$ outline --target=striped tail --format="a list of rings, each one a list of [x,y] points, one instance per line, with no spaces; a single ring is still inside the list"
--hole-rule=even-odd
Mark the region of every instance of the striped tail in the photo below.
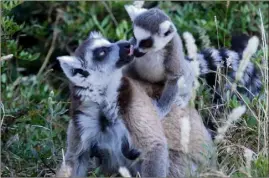
[[[247,36],[235,36],[232,40],[232,50],[224,48],[220,49],[216,49],[212,48],[204,49],[196,54],[196,58],[199,63],[200,73],[200,77],[205,79],[208,85],[216,90],[217,92],[214,97],[217,102],[221,96],[217,94],[220,89],[218,85],[219,82],[216,79],[218,71],[222,70],[229,81],[230,82],[226,82],[225,91],[231,89],[232,83],[236,82],[236,74],[239,69],[240,63],[242,60],[244,52],[249,49],[255,49],[251,51],[253,55],[256,51],[258,43],[252,44],[258,37],[247,38]],[[243,72],[242,76],[237,82],[237,91],[245,95],[250,99],[259,94],[262,88],[262,78],[260,70],[255,66],[253,62],[249,61],[246,66],[245,70]],[[196,46],[194,42],[191,42],[194,44],[190,44],[191,39],[185,39],[188,53],[188,46]],[[193,55],[188,54],[190,55],[186,58],[189,60],[193,60]]]
[[[214,98],[213,102],[218,104],[224,102],[225,92],[228,90],[232,91],[232,83],[237,82],[238,84],[236,89],[239,93],[244,95],[251,99],[255,96],[260,94],[262,87],[262,78],[261,71],[255,66],[253,62],[247,61],[245,68],[239,80],[235,81],[238,76],[238,71],[243,62],[246,61],[243,57],[249,51],[250,57],[256,52],[258,45],[258,41],[257,37],[250,38],[244,35],[240,36],[236,36],[232,38],[232,45],[231,49],[216,49],[212,48],[201,50],[203,51],[196,53],[197,49],[194,38],[188,34],[187,36],[185,33],[184,37],[188,54],[189,55],[185,58],[189,61],[197,60],[199,63],[199,77],[205,79],[207,84],[212,88],[212,91],[217,91],[213,93]],[[218,127],[214,121],[209,117],[204,119],[204,123],[206,127],[210,133],[213,139],[214,139],[216,131]],[[219,82],[217,77],[219,70],[229,80],[224,87],[219,86]],[[217,107],[215,111],[221,111],[223,107]]]
[[[216,81],[216,73],[218,69],[224,69],[225,73],[230,81],[226,84],[227,89],[231,89],[231,83],[234,83],[236,80],[236,73],[239,69],[240,63],[242,60],[242,53],[238,53],[238,52],[226,49],[205,49],[198,54],[197,59],[200,64],[200,75],[205,78],[208,85],[214,88]],[[262,87],[261,74],[258,68],[254,64],[254,63],[249,61],[241,79],[237,82],[241,85],[238,85],[237,90],[241,93],[245,94],[247,96],[251,99],[260,93]],[[215,87],[218,88],[218,86]]]

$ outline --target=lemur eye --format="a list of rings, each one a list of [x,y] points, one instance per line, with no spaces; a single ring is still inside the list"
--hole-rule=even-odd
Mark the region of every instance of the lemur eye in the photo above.
[[[77,75],[78,74],[79,74],[86,78],[87,77],[90,75],[89,72],[88,72],[85,70],[79,68],[75,68],[74,70],[73,68],[73,76]]]
[[[99,56],[101,57],[105,55],[106,53],[103,49],[100,53],[99,51]]]
[[[168,36],[171,32],[171,30],[169,30],[163,34],[165,35],[163,36]]]
[[[152,48],[153,42],[152,38],[150,38],[140,41],[139,47],[146,48],[150,48],[151,46]]]
[[[103,60],[106,55],[107,55],[110,50],[110,47],[100,47],[95,49],[94,49],[93,53],[94,57],[94,60],[98,61]]]

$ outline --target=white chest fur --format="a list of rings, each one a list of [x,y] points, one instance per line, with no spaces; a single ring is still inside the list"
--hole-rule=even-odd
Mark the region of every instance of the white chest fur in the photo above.
[[[102,86],[102,81],[99,81],[98,85],[92,85],[88,89],[80,91],[78,89],[77,94],[81,96],[81,104],[77,109],[84,113],[77,116],[79,126],[81,130],[81,140],[83,149],[87,149],[92,140],[95,139],[100,141],[103,133],[101,129],[102,124],[100,120],[100,103],[101,105],[105,99],[110,105],[116,104],[118,96],[118,89],[120,85],[122,74],[120,70],[119,72],[114,72],[114,75],[108,76],[110,77],[103,80],[103,83],[106,79],[106,85],[104,84]],[[122,125],[120,126],[116,124],[114,127],[109,127],[113,130],[117,129],[120,131],[126,129]],[[112,140],[108,133],[108,140]],[[115,112],[116,112],[117,108],[113,108]],[[119,144],[118,142],[114,144]]]
[[[143,79],[147,80],[151,82],[159,82],[164,80],[165,78],[165,71],[163,61],[164,63],[164,56],[163,51],[158,51],[160,52],[153,53],[149,53],[140,58],[135,59],[135,63],[134,64],[139,76]]]

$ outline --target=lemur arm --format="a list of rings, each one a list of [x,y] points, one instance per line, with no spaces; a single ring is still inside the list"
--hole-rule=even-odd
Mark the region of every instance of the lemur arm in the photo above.
[[[156,100],[154,104],[157,108],[157,111],[161,119],[162,119],[170,112],[172,105],[174,102],[176,96],[178,92],[178,88],[177,84],[178,78],[170,80],[170,79],[166,81],[164,89],[160,97],[157,101]]]
[[[171,108],[174,103],[175,99],[178,94],[178,84],[177,84],[180,77],[183,76],[183,72],[181,64],[181,60],[184,60],[184,56],[181,39],[178,35],[174,35],[176,36],[168,43],[166,47],[166,51],[164,63],[166,78],[165,86],[159,100],[156,103],[157,109],[158,107],[158,112],[162,120],[169,112],[170,112]]]

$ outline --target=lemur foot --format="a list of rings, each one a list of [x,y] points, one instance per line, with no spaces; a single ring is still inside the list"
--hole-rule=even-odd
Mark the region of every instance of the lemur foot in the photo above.
[[[131,160],[135,160],[141,155],[141,151],[135,148],[131,148],[130,145],[130,144],[127,138],[125,137],[123,137],[122,142],[121,149],[123,154],[127,159]]]

